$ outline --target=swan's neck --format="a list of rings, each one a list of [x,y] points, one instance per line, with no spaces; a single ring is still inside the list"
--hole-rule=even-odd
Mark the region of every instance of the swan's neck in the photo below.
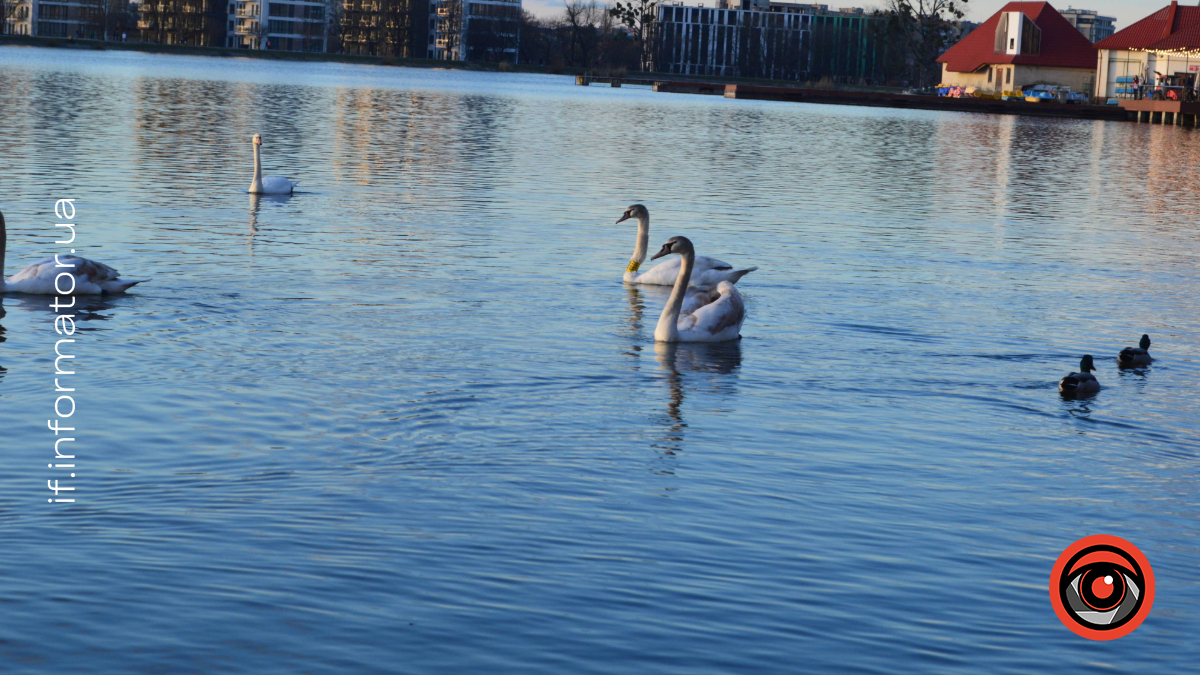
[[[647,215],[638,217],[638,234],[634,252],[626,272],[632,273],[637,272],[641,264],[645,261],[647,254],[649,231],[649,217]]]
[[[256,192],[261,191],[262,178],[261,173],[260,148],[258,144],[254,142],[254,174],[252,182],[251,191]]]
[[[5,285],[4,269],[6,250],[6,239],[7,241],[5,221],[2,214],[0,214],[0,291],[4,291]]]
[[[660,317],[655,333],[655,340],[673,342],[678,340],[678,321],[694,264],[695,256],[694,251],[689,251],[683,254],[679,273],[670,297]]]

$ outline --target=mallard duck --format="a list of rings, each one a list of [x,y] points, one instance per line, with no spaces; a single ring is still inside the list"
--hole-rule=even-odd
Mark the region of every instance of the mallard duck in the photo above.
[[[1059,390],[1063,395],[1080,396],[1088,396],[1094,394],[1100,390],[1100,385],[1096,377],[1092,375],[1090,371],[1096,371],[1092,355],[1083,355],[1080,364],[1080,372],[1073,372],[1062,378],[1059,384]]]
[[[1121,351],[1118,356],[1118,365],[1122,368],[1134,368],[1147,366],[1151,364],[1153,360],[1148,351],[1151,344],[1151,341],[1148,335],[1143,335],[1137,348],[1131,347],[1126,348]]]

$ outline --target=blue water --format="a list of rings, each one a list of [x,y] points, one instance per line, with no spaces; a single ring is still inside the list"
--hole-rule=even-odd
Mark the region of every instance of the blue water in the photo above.
[[[124,297],[81,300],[76,353],[77,503],[48,505],[45,481],[53,478],[54,332],[46,298],[4,296],[0,357],[0,671],[180,673],[1161,673],[1191,670],[1199,657],[1200,403],[1199,241],[1200,136],[1192,129],[1119,123],[775,103],[576,86],[566,77],[0,47],[0,207],[9,222],[7,272],[57,251],[53,199],[77,198],[78,252],[150,281]],[[635,201],[650,207],[652,250],[672,235],[690,236],[701,253],[761,268],[739,283],[750,312],[738,344],[662,348],[652,334],[667,291],[624,287],[620,278],[634,245],[634,227],[613,222]],[[1137,631],[1113,643],[1086,642],[1063,627],[1049,606],[1048,577],[1055,558],[1072,541],[1095,532],[1125,537],[1147,554],[1158,581],[1153,613]],[[251,134],[263,134],[265,172],[302,181],[293,198],[250,198]],[[1055,385],[1087,352],[1096,356],[1103,390],[1090,401],[1063,401]],[[1117,372],[1115,354],[1150,333],[1155,364],[1143,372]]]

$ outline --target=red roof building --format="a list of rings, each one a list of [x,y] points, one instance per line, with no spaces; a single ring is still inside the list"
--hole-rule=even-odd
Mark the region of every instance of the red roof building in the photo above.
[[[1037,84],[1054,84],[1089,93],[1096,75],[1097,51],[1088,39],[1047,2],[1010,2],[937,59],[943,66],[943,83],[949,85],[972,86],[991,91],[1018,91]]]
[[[1184,97],[1187,91],[1195,89],[1197,77],[1200,73],[1200,6],[1172,3],[1095,44],[1099,54],[1097,96],[1126,98],[1135,96],[1135,76],[1143,96]]]

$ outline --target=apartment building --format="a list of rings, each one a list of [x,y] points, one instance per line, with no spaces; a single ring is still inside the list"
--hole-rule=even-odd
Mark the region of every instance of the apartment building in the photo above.
[[[230,48],[290,51],[323,52],[327,50],[329,12],[325,1],[312,2],[300,0],[229,0],[227,9],[225,46]]]
[[[717,7],[686,6],[681,3],[658,5],[653,50],[654,70],[681,74],[749,77],[790,80],[818,80],[824,78],[853,81],[877,77],[877,60],[869,29],[870,17],[860,8],[830,10],[828,6],[767,0],[721,0]]]
[[[37,0],[4,0],[3,7],[5,11],[3,24],[0,28],[7,35],[36,35],[35,31],[38,5]]]
[[[1090,42],[1095,43],[1114,34],[1116,17],[1100,16],[1095,10],[1089,10],[1068,8],[1060,11],[1061,15],[1087,38]]]
[[[516,63],[519,49],[519,23],[522,9],[521,0],[438,0],[431,4],[430,32],[427,47],[427,58],[442,60],[461,60]]]
[[[142,41],[151,43],[199,46],[223,46],[226,39],[225,14],[228,0],[146,0],[138,5],[138,27]],[[42,0],[43,8],[48,3]]]

